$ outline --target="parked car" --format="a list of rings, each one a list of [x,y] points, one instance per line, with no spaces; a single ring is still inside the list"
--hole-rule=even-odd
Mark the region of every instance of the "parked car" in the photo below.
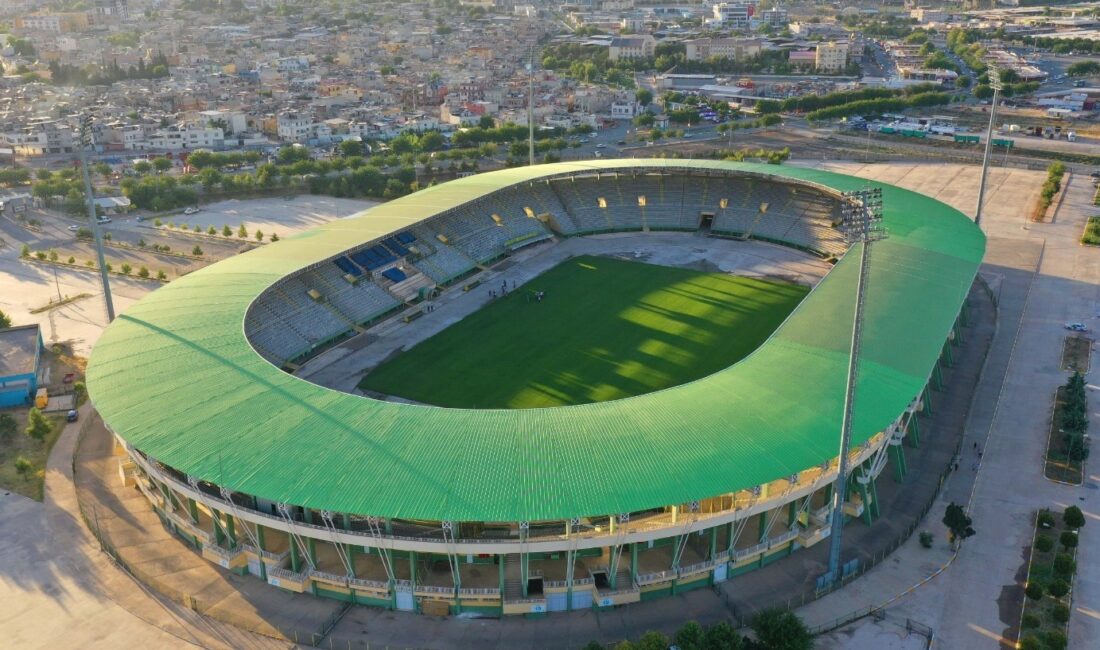
[[[66,421],[72,423],[78,420],[78,410],[69,410],[66,415]]]
[[[1072,331],[1083,332],[1087,332],[1088,330],[1087,326],[1082,323],[1078,322],[1074,322],[1065,324],[1065,329]]]
[[[194,206],[186,208],[183,212],[183,214],[187,215],[191,215],[196,214],[200,211],[198,207],[192,207]]]
[[[108,224],[112,222],[112,219],[108,217],[100,216],[99,215],[96,220],[98,224]]]
[[[73,225],[68,226],[68,230],[74,232],[79,230],[80,226],[75,224]]]

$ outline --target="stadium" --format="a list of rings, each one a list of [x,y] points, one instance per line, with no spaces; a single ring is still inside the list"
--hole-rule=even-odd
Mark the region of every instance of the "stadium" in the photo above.
[[[467,612],[496,616],[611,607],[723,582],[828,538],[860,263],[839,226],[865,180],[812,169],[717,161],[598,160],[501,170],[440,184],[213,265],[173,282],[138,302],[109,326],[93,350],[87,373],[90,399],[115,437],[122,480],[143,492],[166,525],[212,562],[283,589],[428,615]],[[905,473],[905,438],[916,438],[915,414],[927,405],[927,391],[967,314],[966,299],[984,252],[984,236],[964,214],[921,194],[882,185],[884,240],[871,247],[844,517],[868,521],[879,515],[875,481],[888,464]],[[720,251],[766,246],[825,269],[811,282],[738,275],[725,269],[677,263],[708,241]],[[308,373],[336,355],[361,370],[350,386],[321,381]],[[620,237],[630,237],[633,255],[601,254]],[[680,246],[661,258],[666,241]]]

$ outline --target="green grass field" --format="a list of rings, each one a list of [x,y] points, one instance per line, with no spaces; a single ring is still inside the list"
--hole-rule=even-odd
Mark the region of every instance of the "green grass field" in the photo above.
[[[797,285],[589,256],[568,260],[370,372],[360,383],[360,388],[440,406],[474,408],[537,408],[605,401],[647,393],[704,377],[737,362],[760,345],[810,290]],[[528,297],[535,291],[546,292],[542,303]],[[474,290],[489,293],[489,285]]]

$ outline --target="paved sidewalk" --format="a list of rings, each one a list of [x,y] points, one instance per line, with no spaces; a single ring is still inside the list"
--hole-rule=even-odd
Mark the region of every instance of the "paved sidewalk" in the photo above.
[[[216,648],[249,647],[247,635],[226,625],[205,621],[191,612],[174,607],[144,590],[104,555],[79,518],[72,481],[72,457],[79,429],[91,409],[84,407],[81,422],[67,426],[52,451],[46,467],[44,503],[39,503],[11,493],[0,497],[0,629],[4,631],[5,648],[120,648],[124,647],[173,648],[201,647]]]

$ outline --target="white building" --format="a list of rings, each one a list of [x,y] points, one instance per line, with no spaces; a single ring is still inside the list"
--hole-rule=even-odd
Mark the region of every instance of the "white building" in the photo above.
[[[149,143],[152,149],[160,151],[172,151],[201,149],[220,149],[224,147],[224,133],[221,128],[213,127],[187,126],[177,126],[155,131],[149,138]]]
[[[309,117],[298,113],[283,113],[277,116],[277,127],[276,132],[279,139],[285,142],[299,143],[308,140],[312,133],[313,120]]]
[[[756,1],[750,2],[720,3],[713,5],[713,22],[719,23],[723,26],[738,29],[745,29],[749,28],[756,9]]]
[[[756,39],[734,38],[702,38],[685,41],[686,59],[692,61],[704,61],[711,58],[724,58],[734,60],[741,60],[758,55],[764,47],[763,41]]]
[[[848,61],[849,46],[847,42],[822,42],[817,45],[815,60],[815,68],[822,71],[836,72],[844,69]]]

